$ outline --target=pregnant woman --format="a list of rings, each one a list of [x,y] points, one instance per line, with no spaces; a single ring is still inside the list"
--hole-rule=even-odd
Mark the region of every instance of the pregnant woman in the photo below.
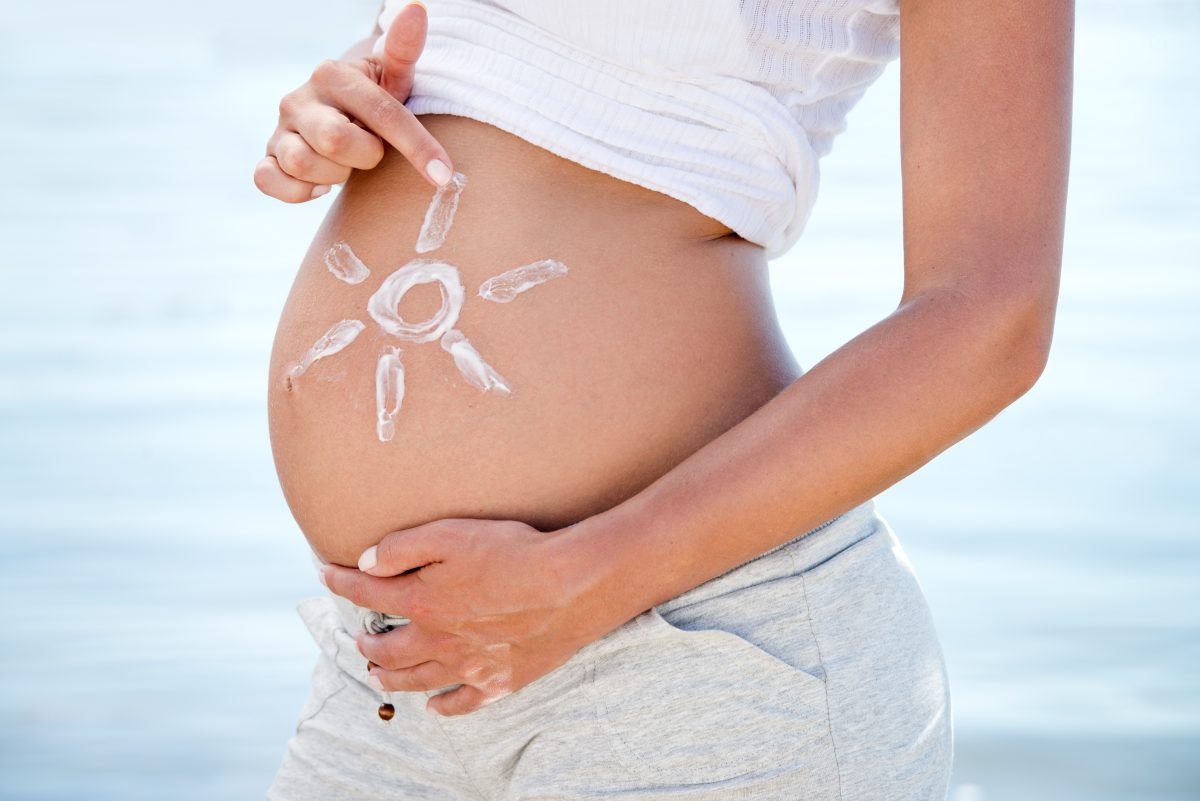
[[[268,796],[270,801],[625,798],[898,801],[944,799],[952,761],[952,711],[941,647],[916,576],[873,498],[990,420],[1035,384],[1048,357],[1058,292],[1069,150],[1073,7],[1043,0],[610,0],[428,0],[428,6],[388,1],[373,34],[289,95],[254,180],[271,197],[303,203],[343,183],[301,266],[279,323],[269,374],[270,433],[281,484],[329,592],[298,607],[320,650],[310,693]],[[805,371],[791,355],[774,314],[766,264],[798,240],[816,197],[818,166],[854,102],[896,56],[900,56],[905,285],[896,310]]]

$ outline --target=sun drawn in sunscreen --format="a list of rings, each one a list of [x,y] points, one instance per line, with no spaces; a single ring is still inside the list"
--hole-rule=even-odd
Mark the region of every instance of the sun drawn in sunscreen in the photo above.
[[[369,276],[370,271],[354,253],[348,244],[343,241],[339,241],[329,248],[324,257],[327,268],[335,277],[349,284],[359,284]]]
[[[376,377],[377,435],[381,441],[389,441],[394,437],[395,418],[399,411],[404,396],[404,372],[400,357],[401,350],[395,347],[386,349],[377,362]]]
[[[441,348],[449,354],[463,379],[483,392],[494,390],[505,395],[512,395],[511,383],[485,361],[463,332],[455,328],[466,297],[457,266],[431,258],[415,258],[388,275],[368,300],[367,313],[385,334],[419,344],[440,340]],[[376,432],[381,443],[392,440],[405,392],[405,373],[399,347],[387,346],[377,359],[375,372],[376,406]],[[496,303],[508,303],[531,288],[568,273],[566,265],[554,259],[543,259],[502,272],[482,282],[477,296]],[[443,245],[452,224],[467,177],[456,171],[449,182],[437,189],[425,216],[415,247],[416,253],[426,253]],[[331,327],[288,372],[288,387],[317,360],[334,354],[351,344],[366,325],[359,320],[344,320]],[[325,264],[332,275],[348,284],[362,283],[371,272],[345,241],[338,241],[325,253]],[[428,283],[436,284],[441,294],[441,305],[429,319],[415,323],[405,320],[397,311],[401,300],[413,287]]]
[[[415,248],[417,253],[425,253],[436,249],[443,244],[452,224],[462,190],[466,184],[466,177],[461,173],[455,172],[447,183],[438,187],[426,213]]]
[[[481,284],[478,291],[479,296],[497,303],[508,303],[515,299],[517,295],[545,282],[566,274],[567,270],[565,265],[555,259],[543,259],[536,262],[515,268],[488,279]]]
[[[300,360],[291,366],[288,373],[291,378],[296,378],[303,374],[315,361],[337,353],[352,343],[365,326],[360,320],[343,320],[332,327],[315,342]]]

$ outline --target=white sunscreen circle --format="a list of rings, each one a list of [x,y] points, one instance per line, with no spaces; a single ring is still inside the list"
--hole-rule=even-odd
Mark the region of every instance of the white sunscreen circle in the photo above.
[[[368,301],[368,312],[384,331],[395,336],[417,342],[430,342],[440,337],[456,323],[462,307],[465,293],[457,269],[448,263],[427,259],[416,259],[389,275]],[[418,323],[410,323],[400,316],[398,306],[401,299],[412,287],[424,283],[437,283],[441,294],[441,305],[437,312],[428,319]]]

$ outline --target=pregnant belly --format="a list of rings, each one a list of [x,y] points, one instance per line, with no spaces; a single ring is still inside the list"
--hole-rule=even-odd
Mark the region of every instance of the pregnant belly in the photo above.
[[[392,531],[449,516],[520,520],[542,530],[554,530],[618,504],[762,405],[801,374],[775,321],[762,251],[680,201],[564,160],[490,125],[458,116],[426,115],[421,120],[453,156],[462,184],[439,197],[394,150],[376,170],[355,173],[340,192],[307,253],[282,312],[271,357],[268,397],[271,441],[283,493],[309,544],[324,560],[352,566],[362,551]]]

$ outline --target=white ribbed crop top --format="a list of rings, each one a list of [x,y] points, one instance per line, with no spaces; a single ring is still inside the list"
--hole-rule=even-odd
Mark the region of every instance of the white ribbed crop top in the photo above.
[[[767,259],[782,255],[798,240],[816,200],[819,158],[830,151],[833,138],[845,128],[848,111],[899,52],[899,0],[426,0],[429,30],[406,107],[415,114],[436,113],[473,117],[502,129],[569,160],[684,201],[743,237],[764,247]],[[406,0],[388,0],[378,23],[385,33]]]

